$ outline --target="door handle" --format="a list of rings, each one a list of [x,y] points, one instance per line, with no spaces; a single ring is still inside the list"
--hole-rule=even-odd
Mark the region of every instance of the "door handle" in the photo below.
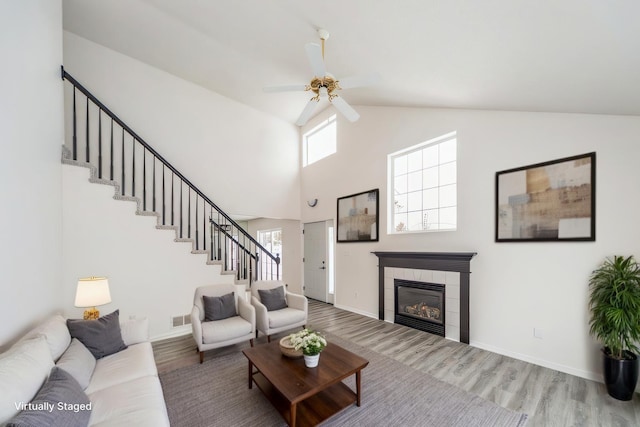
[[[318,268],[323,270],[326,269],[325,265],[325,261],[322,261],[322,266]]]

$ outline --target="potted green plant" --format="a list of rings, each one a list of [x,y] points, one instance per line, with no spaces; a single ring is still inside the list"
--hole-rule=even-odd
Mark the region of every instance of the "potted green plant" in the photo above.
[[[318,363],[320,352],[326,347],[327,343],[326,339],[318,332],[305,328],[304,330],[290,335],[289,338],[292,345],[294,346],[295,350],[302,350],[306,367],[316,367]]]
[[[590,323],[590,333],[603,344],[604,363],[603,367],[605,384],[608,392],[612,397],[621,400],[631,400],[638,380],[638,343],[640,339],[640,267],[633,257],[614,256],[613,259],[607,258],[602,265],[591,274],[589,282],[590,291],[589,308],[591,312]]]

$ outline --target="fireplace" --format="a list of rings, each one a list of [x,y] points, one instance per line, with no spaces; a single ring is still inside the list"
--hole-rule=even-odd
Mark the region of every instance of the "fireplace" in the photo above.
[[[394,279],[395,323],[411,327],[445,337],[445,286],[441,284],[412,281],[400,279]]]
[[[379,319],[391,322],[397,322],[412,327],[419,321],[423,327],[435,328],[440,327],[445,332],[437,331],[428,331],[454,341],[469,343],[470,336],[469,313],[470,281],[470,261],[477,254],[473,252],[372,252],[378,257],[379,285]],[[435,284],[444,286],[444,292],[442,296],[441,325],[434,319],[436,311],[431,309],[431,303],[425,302],[425,311],[429,312],[431,317],[427,322],[410,315],[397,315],[396,308],[397,304],[394,283],[395,279]],[[415,301],[409,304],[403,304],[410,306],[410,311],[421,309],[420,301]]]

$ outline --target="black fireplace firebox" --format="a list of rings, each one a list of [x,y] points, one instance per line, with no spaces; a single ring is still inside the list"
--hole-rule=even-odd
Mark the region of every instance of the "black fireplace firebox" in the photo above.
[[[445,286],[440,284],[412,281],[400,279],[394,279],[395,311],[395,323],[411,327],[444,337],[445,335]]]

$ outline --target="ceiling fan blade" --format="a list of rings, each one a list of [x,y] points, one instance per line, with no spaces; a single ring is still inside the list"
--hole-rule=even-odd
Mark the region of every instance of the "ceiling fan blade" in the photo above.
[[[337,110],[347,118],[350,122],[354,122],[358,120],[360,116],[344,99],[336,95],[331,101]]]
[[[313,72],[316,77],[324,77],[326,74],[326,70],[320,45],[313,43],[307,43],[305,46],[306,53]]]
[[[303,126],[308,121],[312,114],[318,102],[317,100],[312,98],[307,104],[300,115],[296,122],[296,125],[301,126]]]
[[[375,85],[381,81],[381,77],[379,73],[376,72],[372,73],[360,75],[350,76],[344,78],[338,79],[339,86],[343,89],[346,89],[358,87]]]
[[[298,91],[303,91],[307,88],[305,84],[295,84],[293,85],[285,85],[269,86],[263,87],[263,91],[266,92],[275,92]]]

